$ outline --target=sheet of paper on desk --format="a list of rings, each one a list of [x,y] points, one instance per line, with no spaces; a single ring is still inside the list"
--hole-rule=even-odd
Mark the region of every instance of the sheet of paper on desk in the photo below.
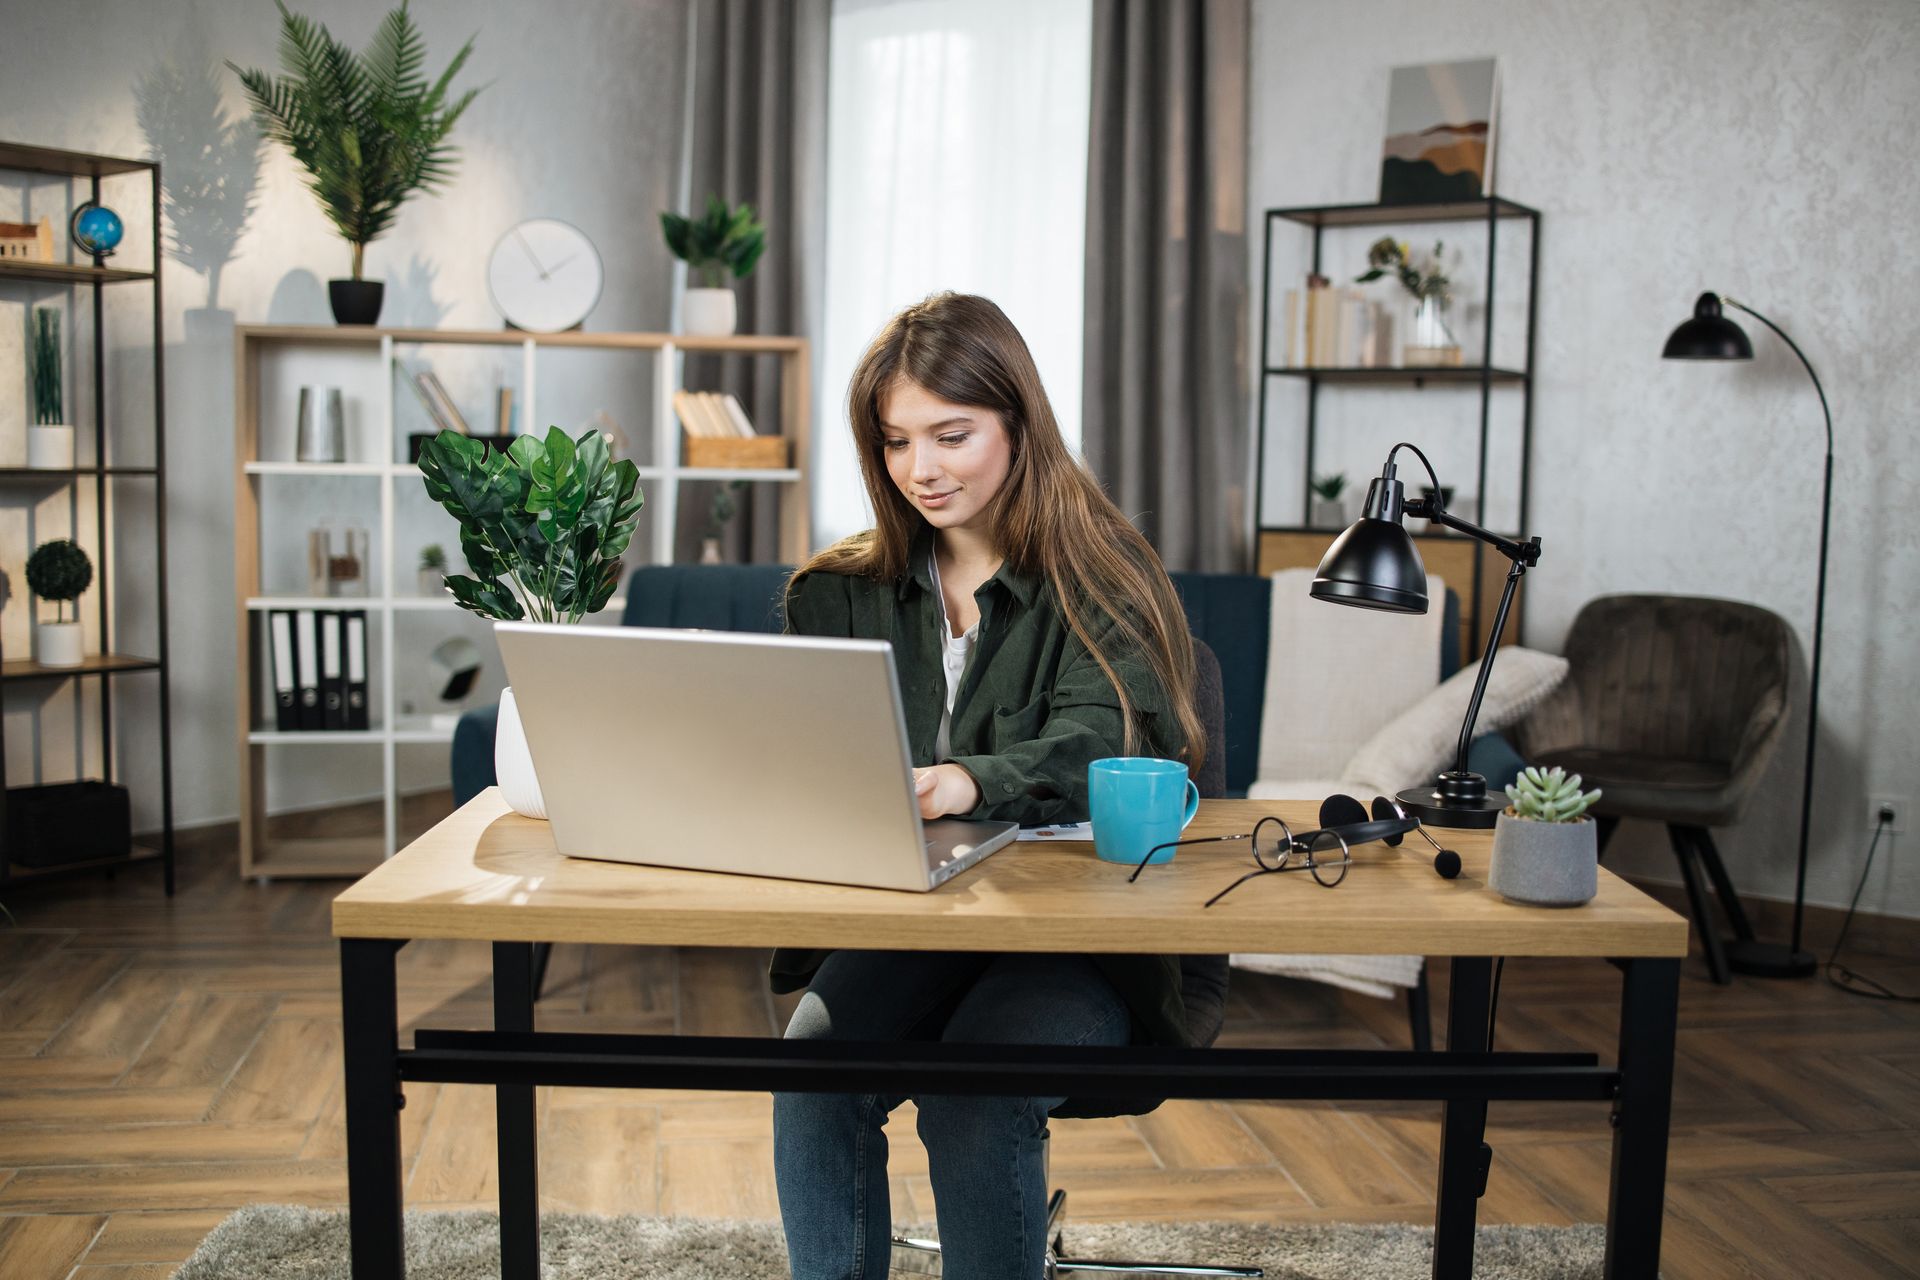
[[[1020,827],[1017,839],[1023,841],[1069,840],[1074,841],[1091,841],[1094,837],[1091,821],[1085,822],[1059,823],[1041,826]]]

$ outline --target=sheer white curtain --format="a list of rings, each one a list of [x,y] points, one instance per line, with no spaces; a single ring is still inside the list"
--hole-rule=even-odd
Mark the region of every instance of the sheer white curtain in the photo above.
[[[827,256],[824,339],[815,414],[814,541],[821,546],[872,524],[847,425],[845,395],[850,374],[878,328],[897,310],[941,289],[982,294],[999,304],[1028,341],[1070,447],[1080,442],[1086,185],[1091,53],[1091,0],[834,0],[828,116]]]

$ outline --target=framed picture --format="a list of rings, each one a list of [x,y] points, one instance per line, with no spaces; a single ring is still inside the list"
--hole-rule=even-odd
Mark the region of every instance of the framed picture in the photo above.
[[[1498,87],[1496,60],[1488,59],[1398,67],[1392,69],[1381,180],[1381,204],[1436,203],[1485,197],[1492,193]]]

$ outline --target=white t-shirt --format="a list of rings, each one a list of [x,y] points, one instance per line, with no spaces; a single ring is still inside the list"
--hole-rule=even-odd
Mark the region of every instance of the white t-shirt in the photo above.
[[[949,758],[951,717],[969,653],[978,635],[977,622],[958,638],[952,635],[935,552],[929,548],[929,565],[934,591],[940,607],[940,632],[946,688],[945,704],[936,737],[934,756],[935,763],[945,762]]]

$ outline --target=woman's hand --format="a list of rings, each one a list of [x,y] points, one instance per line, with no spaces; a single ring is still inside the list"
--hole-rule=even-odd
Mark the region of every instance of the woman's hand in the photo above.
[[[981,796],[979,785],[972,775],[961,766],[949,763],[914,770],[914,785],[921,816],[925,819],[970,812],[980,804]]]

